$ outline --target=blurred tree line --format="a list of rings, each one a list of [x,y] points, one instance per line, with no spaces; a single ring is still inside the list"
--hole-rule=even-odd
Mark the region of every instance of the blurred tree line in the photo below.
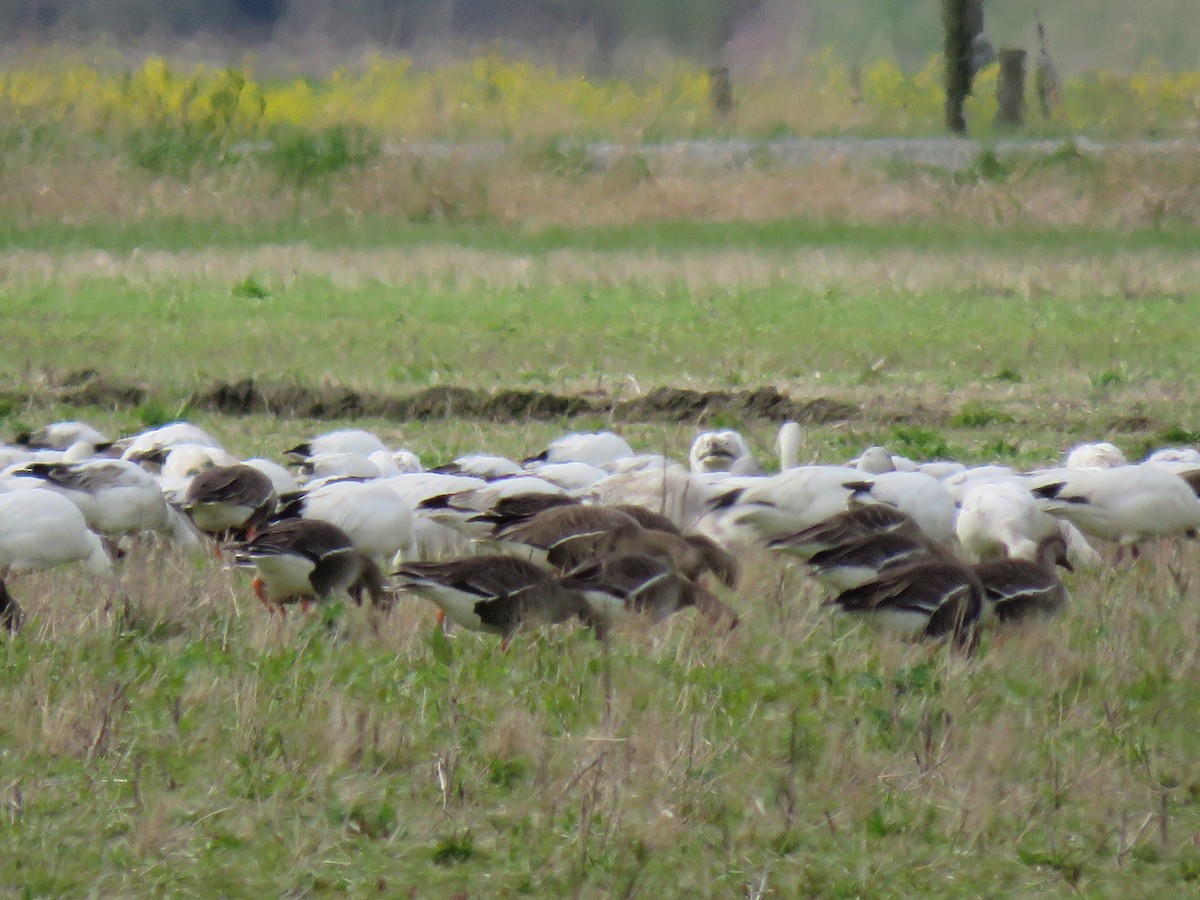
[[[654,42],[674,52],[713,63],[740,32],[746,57],[757,58],[773,40],[794,57],[829,46],[840,58],[855,64],[889,57],[910,68],[920,66],[941,49],[941,0],[0,0],[0,44],[71,40],[104,34],[118,38],[185,38],[205,34],[238,45],[320,34],[332,47],[365,44],[406,52],[450,38],[480,43],[497,40],[516,46],[553,49],[568,46],[563,38],[583,36],[588,44],[580,65],[608,64],[622,42]],[[1057,58],[1067,70],[1131,69],[1150,59],[1187,71],[1200,66],[1200,0],[1070,0],[985,0],[987,36],[996,44],[1036,48],[1035,13],[1039,8]]]
[[[139,37],[146,34],[188,36],[203,33],[228,36],[252,42],[270,39],[279,27],[298,32],[307,26],[320,27],[336,39],[373,42],[406,48],[420,41],[453,35],[477,40],[512,39],[533,43],[581,32],[591,32],[602,55],[610,54],[619,41],[632,35],[657,39],[682,51],[706,51],[721,47],[729,38],[738,19],[755,9],[763,0],[0,0],[0,26],[10,35],[47,38],[82,33],[102,33],[124,37]]]

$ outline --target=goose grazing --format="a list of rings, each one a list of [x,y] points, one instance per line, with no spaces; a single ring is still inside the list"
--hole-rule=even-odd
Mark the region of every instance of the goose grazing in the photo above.
[[[603,468],[619,460],[634,456],[634,452],[628,443],[618,435],[608,431],[592,433],[572,433],[559,438],[550,443],[546,449],[539,454],[523,461],[525,465],[544,463],[581,462]]]
[[[891,455],[884,447],[874,446],[863,451],[858,458],[852,461],[849,465],[867,474],[881,474],[896,471],[896,467]]]
[[[11,635],[17,633],[23,625],[24,619],[24,611],[18,602],[10,593],[5,582],[0,579],[0,625]]]
[[[661,514],[672,522],[676,530],[689,531],[707,514],[711,490],[706,482],[681,466],[673,465],[611,475],[591,485],[586,495],[591,501],[604,506],[613,506],[618,504],[635,505]]]
[[[109,575],[112,570],[111,561],[99,537],[90,530],[82,512],[71,500],[51,490],[36,488],[0,494],[0,580],[11,570],[23,571],[48,569],[67,563],[80,562],[87,573],[94,575]]]
[[[643,554],[617,554],[587,563],[559,579],[561,584],[582,594],[595,614],[606,621],[637,615],[645,616],[651,623],[657,623],[678,611],[693,606],[711,623],[725,622],[731,630],[739,624],[738,616],[710,591],[681,575],[664,559]]]
[[[695,474],[719,472],[754,475],[763,473],[743,436],[735,430],[703,432],[695,438],[689,452],[690,471]]]
[[[50,424],[36,430],[18,435],[15,444],[32,449],[66,450],[77,444],[90,445],[94,452],[111,446],[111,441],[93,427],[85,423],[74,421],[65,421]]]
[[[256,469],[266,475],[270,480],[277,495],[280,496],[300,490],[300,484],[288,470],[274,461],[261,458],[253,458],[244,460],[243,464]]]
[[[748,528],[764,542],[805,529],[846,510],[852,495],[861,490],[864,484],[862,474],[855,469],[839,466],[805,466],[788,468],[776,475],[755,480],[753,485],[735,488],[718,496],[709,503],[713,508],[725,510],[724,516],[731,524]]]
[[[1067,542],[1060,533],[1055,532],[1046,536],[1038,545],[1035,560],[1015,559],[994,560],[975,565],[974,570],[984,587],[986,600],[985,615],[996,619],[1001,625],[1051,618],[1061,613],[1068,603],[1068,591],[1056,573],[1056,567],[1061,565],[1069,571],[1073,568],[1067,558]]]
[[[284,455],[300,460],[305,460],[317,455],[341,453],[352,453],[366,458],[376,451],[387,451],[387,448],[377,435],[361,429],[347,429],[328,432],[301,443],[285,451]]]
[[[645,528],[632,516],[615,508],[587,505],[566,505],[548,509],[524,521],[499,529],[492,539],[511,552],[528,559],[544,560],[547,565],[562,571],[572,570],[589,561],[618,552],[642,553],[667,559],[684,576],[696,581],[706,571],[712,571],[728,584],[737,580],[737,562],[709,539],[699,536],[682,536],[676,533]]]
[[[15,475],[40,479],[44,488],[61,494],[77,506],[92,530],[113,537],[138,534],[149,531],[168,533],[172,527],[169,509],[156,479],[135,463],[119,459],[105,459],[75,464],[61,463],[32,463],[17,471]]]
[[[952,540],[957,510],[953,496],[942,483],[932,476],[919,472],[888,472],[873,476],[869,480],[856,485],[851,504],[867,502],[882,502],[902,510],[915,521],[930,540],[943,545]]]
[[[435,604],[446,617],[464,628],[501,635],[503,650],[517,632],[560,623],[575,618],[592,627],[600,637],[604,627],[579,592],[565,587],[536,565],[510,556],[484,555],[441,562],[411,563],[400,567],[393,575],[393,583],[398,589],[415,594]]]
[[[220,443],[198,426],[185,422],[175,422],[116,441],[113,446],[122,452],[122,457],[132,461],[162,459],[171,447],[181,444],[192,444],[220,449]]]
[[[1150,465],[1140,464],[1101,469],[1054,470],[1038,473],[1033,480],[1032,492],[1045,512],[1066,519],[1087,535],[1131,547],[1136,557],[1138,544],[1151,538],[1184,536],[1194,537],[1200,529],[1200,501],[1187,482],[1172,473]]]
[[[955,531],[964,550],[973,560],[1008,559],[1036,560],[1040,541],[1058,533],[1059,521],[1041,509],[1038,502],[1025,485],[1014,480],[976,483],[963,494]]]
[[[216,466],[231,466],[239,461],[223,449],[196,444],[186,443],[175,445],[169,448],[161,460],[161,469],[160,474],[163,479],[187,479]]]
[[[896,533],[913,540],[921,540],[926,536],[916,521],[896,507],[880,503],[861,506],[843,512],[810,527],[788,535],[783,535],[768,542],[769,548],[783,551],[807,560],[817,553],[849,545],[870,537]]]
[[[446,474],[475,476],[489,481],[526,474],[526,470],[518,463],[505,457],[480,454],[460,456],[452,462],[435,467],[432,471],[440,472]]]
[[[300,465],[300,470],[310,482],[325,478],[342,478],[379,479],[382,475],[379,466],[365,455],[350,451],[316,453],[304,458]]]
[[[233,539],[248,539],[266,524],[275,510],[278,498],[271,479],[261,471],[248,465],[238,464],[207,469],[191,480],[184,497],[183,509],[202,532],[226,541]]]
[[[420,513],[475,540],[490,539],[497,529],[523,521],[552,506],[575,505],[580,501],[566,495],[562,489],[534,477],[518,477],[492,482],[483,487],[428,498],[422,501],[418,509]]]
[[[298,517],[308,520],[319,520],[336,526],[349,537],[357,550],[371,558],[391,560],[401,550],[410,546],[413,539],[413,507],[386,485],[379,482],[333,481],[314,489],[285,496],[276,515],[279,520]]]
[[[1098,442],[1096,443],[1085,443],[1072,448],[1065,456],[1064,467],[1071,469],[1103,469],[1126,466],[1128,462],[1122,451],[1110,442]]]
[[[386,606],[386,590],[382,574],[373,560],[355,548],[349,536],[337,526],[319,520],[287,519],[270,525],[246,542],[229,545],[240,565],[254,565],[258,573],[253,582],[254,593],[268,610],[284,612],[284,604],[323,601],[338,593],[345,592],[360,606],[365,591],[375,607]]]
[[[918,531],[917,535],[895,531],[864,536],[846,543],[818,551],[807,559],[808,571],[813,578],[834,591],[845,591],[878,579],[886,573],[904,566],[941,556],[940,552],[931,550],[931,545]]]
[[[824,604],[909,639],[950,639],[954,647],[971,654],[978,641],[978,629],[983,611],[985,591],[979,577],[968,567],[948,559],[928,559],[887,571],[875,580],[843,592]]]
[[[531,472],[544,480],[557,485],[568,492],[582,492],[609,474],[603,469],[581,462],[566,462],[539,465],[530,468]]]

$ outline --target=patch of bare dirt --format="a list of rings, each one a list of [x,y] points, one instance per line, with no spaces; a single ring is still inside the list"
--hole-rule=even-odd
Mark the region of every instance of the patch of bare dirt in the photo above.
[[[363,392],[335,384],[261,383],[249,378],[234,382],[218,382],[196,389],[187,402],[191,408],[237,416],[270,415],[291,418],[332,419],[375,417],[403,421],[455,418],[502,422],[558,419],[597,414],[621,422],[669,422],[707,424],[722,420],[798,421],[811,424],[853,419],[861,414],[857,406],[831,398],[796,399],[772,387],[733,391],[702,391],[664,385],[636,398],[617,400],[602,392],[564,394],[528,389],[503,389],[492,392],[451,386],[430,387],[408,395]],[[68,375],[37,388],[9,392],[22,402],[53,402],[74,406],[96,406],[113,409],[140,405],[156,393],[152,386],[115,381],[91,370]]]

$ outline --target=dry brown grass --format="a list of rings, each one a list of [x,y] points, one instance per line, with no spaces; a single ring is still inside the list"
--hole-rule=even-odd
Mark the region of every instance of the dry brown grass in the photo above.
[[[1101,155],[1063,161],[1036,158],[958,174],[913,166],[835,162],[794,169],[765,168],[742,171],[619,162],[606,171],[574,174],[540,170],[543,163],[515,152],[495,160],[381,158],[359,170],[340,173],[311,188],[296,188],[247,160],[216,172],[199,172],[187,180],[152,175],[114,157],[95,159],[50,154],[46,159],[11,159],[0,171],[0,205],[24,228],[44,223],[126,225],[166,218],[197,222],[270,223],[365,217],[409,221],[487,222],[532,229],[675,221],[766,221],[796,217],[874,224],[961,222],[987,226],[1130,228],[1200,222],[1200,164],[1189,150],[1173,154],[1109,151]]]

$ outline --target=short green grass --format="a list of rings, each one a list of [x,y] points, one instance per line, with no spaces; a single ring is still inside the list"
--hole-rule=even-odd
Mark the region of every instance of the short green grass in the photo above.
[[[386,618],[338,605],[319,615],[268,619],[243,576],[217,565],[137,548],[112,583],[96,584],[71,571],[10,577],[31,618],[24,634],[0,646],[0,887],[15,895],[749,896],[1184,895],[1200,880],[1198,561],[1189,546],[1154,548],[1136,565],[1069,576],[1074,603],[1060,622],[986,643],[973,662],[883,639],[820,608],[816,588],[776,558],[753,558],[734,596],[743,627],[717,635],[686,614],[658,629],[619,632],[607,646],[570,629],[520,637],[505,655],[485,636],[439,637],[430,610],[407,598]],[[1158,444],[1191,442],[1200,428],[1193,352],[1198,284],[1186,228],[1128,233],[1078,228],[1029,235],[1016,230],[807,224],[802,222],[537,231],[432,226],[258,227],[222,234],[196,226],[11,230],[0,258],[0,430],[6,435],[56,418],[83,417],[116,434],[187,414],[240,454],[273,454],[320,430],[349,422],[222,416],[188,407],[194,392],[215,380],[291,380],[399,394],[438,384],[635,395],[660,384],[729,389],[775,385],[799,397],[829,397],[852,405],[850,417],[806,428],[805,456],[834,462],[877,442],[914,456],[1042,465],[1079,439],[1110,437],[1133,457]],[[466,451],[533,454],[561,431],[613,424],[592,415],[544,422],[356,421],[435,463]],[[147,402],[101,409],[49,404],[62,377],[84,369],[150,389]],[[637,448],[683,456],[699,422],[616,423]],[[776,423],[729,414],[712,424],[743,428],[761,459],[770,460]]]

